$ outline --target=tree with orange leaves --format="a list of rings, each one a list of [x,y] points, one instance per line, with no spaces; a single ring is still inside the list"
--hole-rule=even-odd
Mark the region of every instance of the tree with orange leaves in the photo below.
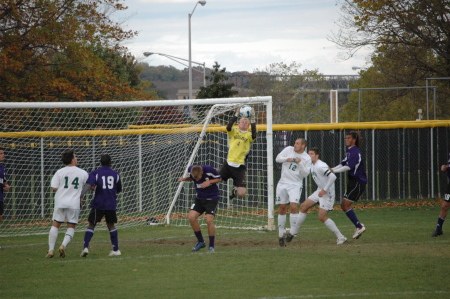
[[[139,71],[135,60],[120,43],[134,37],[136,32],[123,30],[118,23],[110,18],[111,13],[127,9],[117,0],[5,0],[0,2],[0,101],[20,102],[25,101],[104,101],[141,99],[145,98],[140,89]]]

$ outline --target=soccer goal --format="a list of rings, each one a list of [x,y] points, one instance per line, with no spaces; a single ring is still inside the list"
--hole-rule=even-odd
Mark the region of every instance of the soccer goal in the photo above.
[[[11,190],[4,193],[4,212],[0,232],[0,236],[48,233],[53,210],[53,193],[50,187],[50,181],[54,173],[64,166],[61,162],[61,153],[72,148],[78,157],[78,166],[89,172],[100,166],[99,160],[102,153],[111,155],[114,169],[120,172],[124,188],[118,199],[118,228],[142,225],[189,225],[187,218],[188,210],[195,198],[195,191],[191,182],[178,183],[178,178],[187,175],[187,166],[194,164],[207,164],[219,169],[227,155],[227,142],[226,125],[238,107],[244,104],[250,105],[256,110],[258,125],[258,136],[251,149],[247,162],[247,196],[242,199],[228,200],[232,185],[231,181],[219,183],[221,198],[215,223],[219,227],[254,229],[274,229],[273,214],[272,97],[248,97],[223,99],[122,102],[47,103],[0,103],[0,147],[4,149],[6,158],[4,162]],[[81,212],[78,230],[84,230],[89,209],[88,205],[94,193],[87,193],[85,207]],[[205,221],[202,216],[199,221],[204,225]],[[106,227],[102,222],[100,229]]]

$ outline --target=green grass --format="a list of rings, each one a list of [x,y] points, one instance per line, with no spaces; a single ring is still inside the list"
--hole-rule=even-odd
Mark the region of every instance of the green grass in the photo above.
[[[205,249],[192,254],[191,249],[196,242],[190,227],[178,227],[144,226],[119,230],[120,247],[123,256],[111,258],[107,256],[111,247],[108,232],[97,231],[91,243],[90,253],[87,258],[79,258],[82,247],[83,233],[76,233],[74,239],[68,246],[66,258],[44,259],[47,249],[47,235],[0,238],[0,298],[81,298],[86,297],[97,298],[332,298],[336,297],[373,298],[450,298],[450,286],[448,279],[450,272],[450,222],[443,225],[449,232],[438,238],[430,238],[441,206],[412,206],[378,207],[355,211],[368,230],[359,240],[350,239],[354,229],[342,211],[331,212],[330,216],[349,240],[346,244],[337,247],[335,237],[317,218],[317,211],[311,211],[299,235],[283,249],[278,246],[276,231],[252,231],[217,229],[216,254],[208,254]],[[61,233],[57,242],[57,248],[64,237]]]

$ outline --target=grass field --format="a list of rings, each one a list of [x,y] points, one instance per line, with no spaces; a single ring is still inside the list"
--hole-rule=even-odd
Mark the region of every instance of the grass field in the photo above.
[[[424,200],[422,206],[414,205],[413,201],[389,202],[392,206],[387,207],[378,203],[357,210],[357,216],[368,228],[359,240],[350,239],[354,228],[341,210],[331,211],[330,216],[350,241],[337,247],[335,237],[317,218],[317,211],[311,211],[298,237],[282,249],[278,245],[276,231],[253,231],[218,229],[216,240],[216,253],[209,255],[205,249],[194,253],[190,250],[196,242],[190,227],[178,227],[144,226],[119,230],[121,257],[107,257],[111,247],[107,231],[97,231],[91,243],[90,253],[87,258],[79,257],[82,247],[83,233],[76,233],[74,239],[68,246],[66,258],[44,259],[47,249],[47,235],[0,238],[0,298],[196,298],[333,298],[337,297],[372,298],[450,298],[450,223],[444,224],[444,235],[437,238],[430,238],[441,206],[435,201]],[[57,248],[64,237],[61,233],[57,242]],[[206,236],[206,227],[202,230]]]

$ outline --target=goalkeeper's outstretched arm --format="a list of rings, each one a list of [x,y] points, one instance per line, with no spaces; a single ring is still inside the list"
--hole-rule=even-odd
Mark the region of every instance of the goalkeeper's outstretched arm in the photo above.
[[[234,124],[237,120],[239,116],[239,112],[240,108],[239,106],[236,110],[235,115],[233,115],[233,116],[228,123],[226,128],[227,132],[230,132],[231,131]]]
[[[250,121],[252,136],[253,140],[256,140],[257,135],[256,120],[256,116],[253,106],[251,109],[251,114]]]

